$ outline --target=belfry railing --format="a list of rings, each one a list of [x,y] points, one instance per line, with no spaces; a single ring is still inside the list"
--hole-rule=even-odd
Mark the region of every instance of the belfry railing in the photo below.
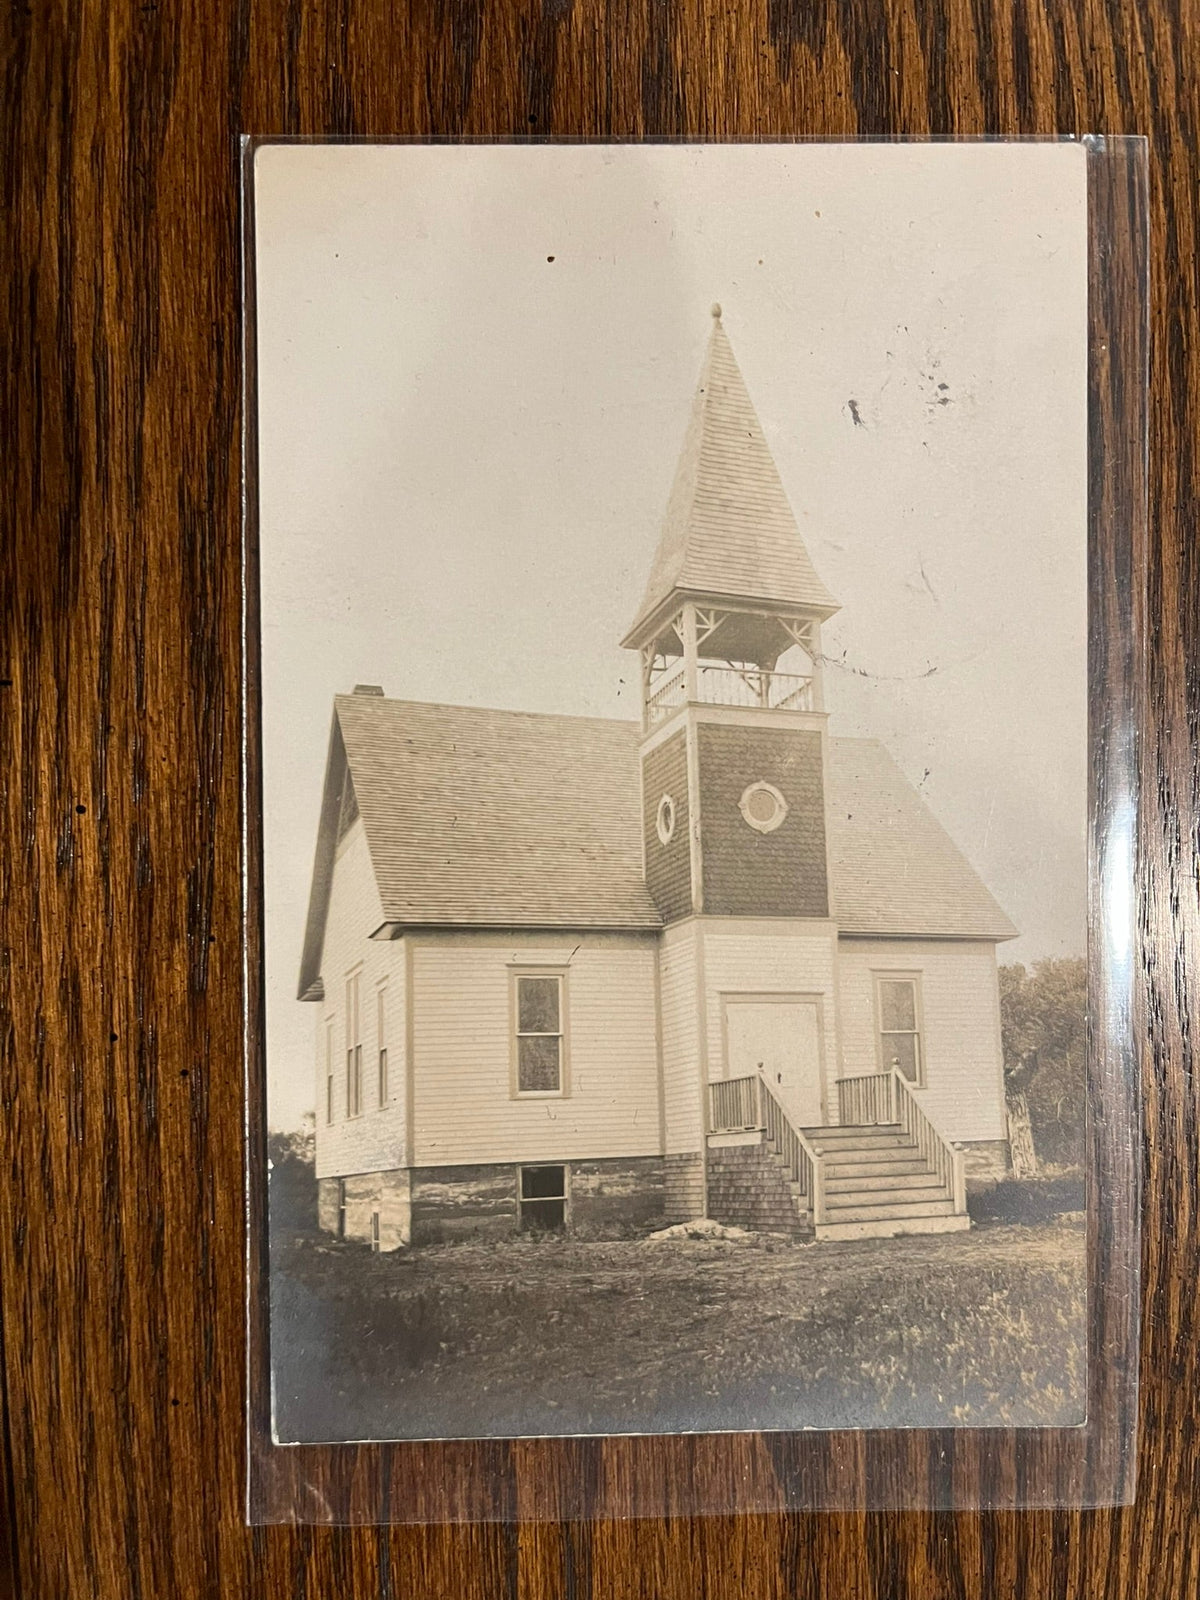
[[[703,704],[783,710],[811,710],[814,704],[813,678],[807,675],[702,661],[697,666],[696,700]],[[687,674],[681,665],[679,670],[647,690],[646,705],[647,719],[650,725],[659,723],[687,702]]]

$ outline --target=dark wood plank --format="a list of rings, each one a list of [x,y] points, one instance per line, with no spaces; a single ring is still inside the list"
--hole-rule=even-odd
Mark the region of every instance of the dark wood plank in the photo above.
[[[1200,1572],[1194,1482],[1200,1395],[1196,1355],[1199,1163],[1193,1047],[1200,675],[1196,541],[1198,59],[1191,14],[1169,1],[777,0],[501,3],[429,0],[389,9],[357,0],[108,4],[50,0],[5,11],[0,161],[5,206],[0,699],[0,985],[0,1284],[16,1542],[24,1596],[211,1596],[836,1594],[850,1596],[1171,1596],[1195,1593]],[[237,133],[854,135],[1098,130],[1152,135],[1153,341],[1150,572],[1147,655],[1152,716],[1140,756],[1146,803],[1141,958],[1149,999],[1144,1058],[1147,1134],[1141,1486],[1135,1508],[1102,1513],[919,1513],[376,1530],[242,1525],[244,1372],[239,786],[239,359]]]

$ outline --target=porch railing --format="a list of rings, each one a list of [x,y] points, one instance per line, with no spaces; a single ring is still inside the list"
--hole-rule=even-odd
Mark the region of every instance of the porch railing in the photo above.
[[[851,1125],[870,1125],[890,1123],[896,1120],[893,1114],[891,1074],[887,1073],[843,1079],[837,1083],[841,1123]]]
[[[710,1098],[710,1130],[720,1132],[738,1132],[756,1130],[763,1128],[758,1087],[762,1080],[754,1075],[741,1078],[711,1082],[709,1086]]]
[[[840,1122],[852,1125],[897,1124],[919,1150],[927,1165],[936,1172],[942,1184],[953,1199],[955,1214],[966,1213],[965,1168],[963,1153],[940,1132],[922,1108],[909,1081],[894,1066],[889,1072],[840,1080],[838,1086]]]
[[[800,1131],[794,1128],[779,1102],[761,1076],[754,1075],[737,1079],[712,1082],[709,1086],[710,1132],[763,1131],[766,1140],[783,1159],[791,1177],[807,1200],[814,1225],[825,1220],[824,1174],[820,1155]]]

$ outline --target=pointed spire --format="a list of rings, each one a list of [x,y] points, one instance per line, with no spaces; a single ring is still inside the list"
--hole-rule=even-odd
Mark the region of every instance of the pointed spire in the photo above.
[[[722,323],[720,304],[712,305],[712,330],[651,574],[638,615],[624,643],[636,645],[651,615],[674,593],[713,598],[754,600],[781,607],[795,607],[827,616],[839,609],[814,569]]]

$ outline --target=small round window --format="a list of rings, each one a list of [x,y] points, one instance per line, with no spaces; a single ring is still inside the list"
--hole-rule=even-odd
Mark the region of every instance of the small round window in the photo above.
[[[664,794],[658,805],[656,819],[656,831],[661,842],[665,845],[669,843],[674,834],[676,823],[676,811],[674,799],[668,794]]]
[[[740,812],[748,825],[760,833],[770,833],[779,827],[787,817],[788,807],[783,796],[777,788],[768,783],[760,781],[749,786],[744,792],[739,803]]]

